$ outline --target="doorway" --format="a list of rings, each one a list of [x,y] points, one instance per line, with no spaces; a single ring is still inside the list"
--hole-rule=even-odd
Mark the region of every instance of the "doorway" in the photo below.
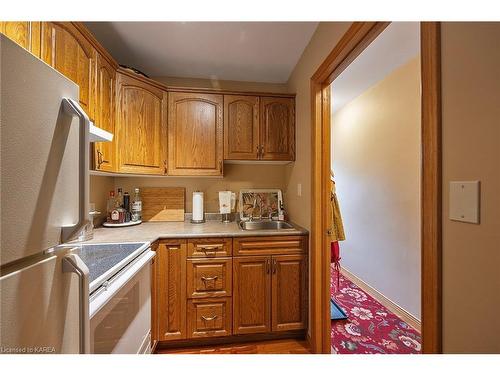
[[[420,318],[421,309],[420,272],[420,206],[421,114],[420,101],[420,26],[418,22],[393,22],[331,83],[331,147],[332,191],[335,190],[340,213],[333,227],[344,227],[345,237],[331,239],[342,260],[332,269],[331,294],[333,312],[331,337],[332,351],[345,354],[365,354],[369,353],[412,354],[421,353]],[[347,313],[347,319],[334,314],[339,308]]]
[[[312,196],[311,265],[311,346],[315,352],[330,353],[330,236],[328,230],[331,226],[331,216],[329,211],[330,189],[330,148],[331,104],[330,85],[378,36],[390,23],[359,22],[353,24],[318,69],[311,79],[312,109],[312,137],[313,149],[312,166],[313,192]],[[440,156],[440,30],[439,23],[420,23],[421,52],[420,59],[422,83],[421,108],[421,148],[422,152],[421,173],[421,233],[422,345],[422,353],[441,353],[441,287],[440,283],[441,245],[441,179]]]

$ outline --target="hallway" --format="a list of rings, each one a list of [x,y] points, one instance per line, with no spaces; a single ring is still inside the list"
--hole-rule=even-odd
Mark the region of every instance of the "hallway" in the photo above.
[[[366,293],[342,274],[340,278],[339,289],[336,288],[336,278],[332,269],[330,284],[331,288],[331,295],[348,316],[348,320],[336,320],[331,323],[331,337],[332,353],[345,354],[419,354],[421,349],[421,334],[406,323],[372,297]]]

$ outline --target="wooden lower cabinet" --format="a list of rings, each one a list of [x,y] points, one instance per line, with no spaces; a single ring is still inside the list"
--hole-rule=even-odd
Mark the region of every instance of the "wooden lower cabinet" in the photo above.
[[[278,337],[288,332],[294,334],[305,331],[307,327],[307,236],[270,236],[268,237],[211,238],[168,240],[161,240],[156,247],[157,256],[153,264],[154,276],[152,297],[153,309],[153,339],[159,341],[206,339],[236,335],[254,335]],[[250,254],[241,257],[237,252]]]
[[[186,339],[186,240],[169,240],[160,242],[157,249],[157,258],[155,262],[156,274],[157,279],[155,283],[157,290],[152,293],[156,294],[157,305],[156,309],[157,315],[156,323],[158,328],[157,337],[159,341]]]
[[[247,257],[233,258],[233,334],[261,333],[268,332],[271,330],[271,308],[270,310],[271,291],[270,257],[262,256],[251,256]]]
[[[233,259],[234,271],[233,332],[237,334],[242,333],[258,333],[297,330],[304,329],[306,325],[307,313],[307,281],[306,256],[302,254],[294,255],[258,256],[237,257]]]
[[[280,255],[272,257],[272,299],[271,303],[272,307],[272,331],[283,331],[305,329],[307,322],[307,264],[305,255],[300,254],[296,255]]]

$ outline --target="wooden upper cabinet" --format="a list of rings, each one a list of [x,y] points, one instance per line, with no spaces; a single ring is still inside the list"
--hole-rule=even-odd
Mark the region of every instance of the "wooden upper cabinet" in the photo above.
[[[307,311],[307,282],[306,255],[278,255],[272,257],[272,331],[283,331],[303,329],[306,327]]]
[[[109,62],[99,55],[97,55],[96,84],[96,88],[95,92],[96,98],[96,126],[97,126],[111,133],[115,134],[115,96],[116,72],[114,68]],[[115,149],[114,151],[115,141],[111,142],[98,142],[94,144],[94,153],[95,170],[114,171],[116,167],[115,162]]]
[[[257,160],[260,154],[259,129],[259,97],[251,96],[224,95],[224,159],[229,160]]]
[[[223,95],[176,92],[170,92],[168,111],[169,115],[168,124],[168,175],[187,176],[197,175],[206,176],[218,176],[223,174]]]
[[[80,104],[92,121],[95,121],[94,103],[95,99],[92,95],[94,91],[95,51],[93,47],[89,42],[72,23],[66,22],[42,22],[41,29],[41,58],[48,64],[76,83],[79,87],[79,98]]]
[[[0,22],[0,33],[4,34],[10,39],[27,50],[39,57],[40,55],[40,22],[18,21],[11,22]]]
[[[143,80],[118,72],[117,77],[117,95],[118,99],[115,132],[117,156],[117,171],[128,173],[151,174],[158,174],[162,175],[166,173],[166,103],[167,93]]]
[[[260,97],[260,109],[261,151],[261,160],[276,160],[291,161],[295,160],[295,119],[294,98],[272,97]]]
[[[233,257],[233,334],[260,333],[271,332],[271,275],[270,270],[271,258],[268,256]]]

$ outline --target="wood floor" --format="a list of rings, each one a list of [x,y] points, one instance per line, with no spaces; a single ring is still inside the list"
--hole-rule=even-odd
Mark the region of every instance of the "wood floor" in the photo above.
[[[160,349],[156,351],[156,354],[310,354],[310,352],[306,340],[292,339],[282,339],[278,340],[274,340],[254,342],[244,343],[230,344],[214,345],[202,347],[196,347],[176,349]]]

